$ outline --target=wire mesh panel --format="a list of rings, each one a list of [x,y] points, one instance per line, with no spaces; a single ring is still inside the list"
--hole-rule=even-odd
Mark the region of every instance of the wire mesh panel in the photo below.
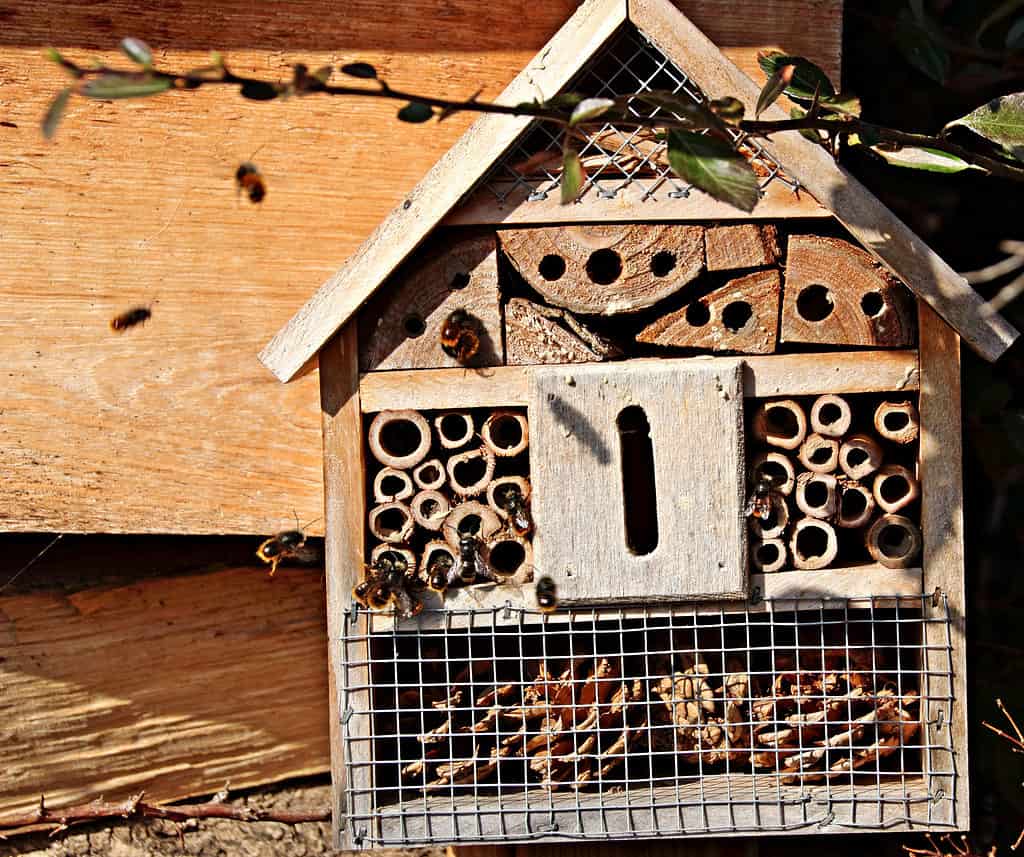
[[[588,176],[578,197],[592,194],[601,199],[615,199],[626,187],[636,188],[638,200],[688,197],[693,187],[673,174],[667,162],[665,141],[657,139],[652,129],[618,127],[613,123],[608,123],[576,144]],[[581,71],[567,89],[592,97],[616,97],[640,92],[661,91],[681,95],[703,105],[708,99],[694,80],[632,25],[626,25]],[[561,173],[562,129],[550,123],[535,122],[481,182],[502,205],[547,199],[550,194],[558,195]],[[737,131],[732,134],[760,178],[762,190],[775,180],[795,191],[799,185],[783,173],[779,164],[753,139]],[[638,117],[685,118],[633,98],[627,106],[630,113]]]
[[[769,602],[735,612],[704,607],[588,610],[547,615],[510,608],[446,613],[441,630],[369,632],[369,614],[355,608],[347,614],[342,712],[348,825],[354,845],[365,847],[441,842],[525,841],[556,837],[589,839],[831,829],[877,829],[914,824],[935,828],[952,826],[953,769],[949,732],[922,717],[950,720],[949,610],[929,598],[821,601],[806,610]]]

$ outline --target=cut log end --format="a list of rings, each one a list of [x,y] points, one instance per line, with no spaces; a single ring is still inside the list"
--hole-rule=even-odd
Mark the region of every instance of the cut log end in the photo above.
[[[712,227],[706,231],[706,264],[709,271],[731,270],[746,268],[762,267],[775,264],[780,254],[777,226],[768,224],[764,225],[749,223],[735,225]]]
[[[908,518],[898,515],[886,514],[876,520],[866,534],[865,541],[869,553],[876,562],[888,568],[906,568],[912,565],[920,552],[922,545],[920,529]]]
[[[428,453],[431,445],[431,435],[428,423],[419,412],[411,410],[399,410],[397,411],[382,411],[375,416],[371,423],[368,435],[368,443],[371,453],[377,461],[386,466],[399,470],[404,470],[413,467],[422,461]]]

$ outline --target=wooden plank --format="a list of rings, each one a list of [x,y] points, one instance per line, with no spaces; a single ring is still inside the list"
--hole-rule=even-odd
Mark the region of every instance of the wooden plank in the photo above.
[[[917,351],[838,352],[744,357],[744,396],[763,397],[884,391],[912,391],[918,389]],[[536,367],[506,366],[477,370],[449,369],[365,373],[360,380],[360,397],[364,412],[409,408],[420,410],[462,406],[493,407],[507,405],[525,405],[529,403],[529,379]],[[670,358],[676,364],[701,363],[714,357]],[[628,362],[643,365],[645,359]],[[574,367],[570,364],[565,367],[569,373]],[[652,362],[663,363],[669,357]]]
[[[551,843],[515,846],[515,857],[620,857],[624,852],[623,846],[616,844],[600,844],[589,842],[585,844],[565,843]],[[717,841],[706,840],[687,844],[685,854],[694,857],[756,857],[760,852],[758,839],[752,837]],[[682,850],[678,842],[668,842],[660,840],[631,840],[627,846],[630,857],[679,857]],[[463,848],[459,847],[459,857],[462,857]]]
[[[952,742],[955,756],[929,750],[928,770],[933,772],[930,790],[934,793],[941,789],[947,798],[936,805],[936,813],[944,813],[959,831],[970,829],[966,631],[966,601],[964,571],[963,488],[960,356],[959,337],[928,305],[920,305],[919,332],[921,353],[920,442],[921,528],[924,540],[923,551],[924,585],[927,592],[938,590],[944,597],[931,607],[931,618],[945,618],[947,604],[951,624],[930,624],[926,632],[927,645],[925,695],[931,694],[926,710],[928,744],[942,745]],[[943,677],[951,668],[952,682]],[[956,800],[951,808],[949,798]]]
[[[987,308],[983,298],[958,274],[864,186],[835,162],[825,149],[791,132],[760,142],[806,190],[835,215],[871,254],[897,274],[907,285],[941,314],[977,352],[990,361],[999,357],[1020,334],[1010,323]],[[630,0],[630,18],[663,52],[686,61],[688,72],[709,92],[730,94],[744,103],[749,114],[753,112],[761,87],[719,52],[712,40],[667,0]],[[766,119],[784,119],[789,117],[775,104],[761,115]]]
[[[37,805],[42,792],[51,807],[87,802],[100,796],[117,801],[145,788],[149,800],[165,801],[214,792],[228,780],[237,788],[321,772],[328,766],[327,724],[324,715],[326,683],[323,591],[319,572],[284,567],[271,579],[263,568],[236,567],[211,573],[152,579],[127,585],[68,593],[57,591],[0,598],[0,640],[4,640],[0,672],[0,743],[3,747],[5,787],[0,792],[0,815],[24,812]]]
[[[534,541],[534,562],[557,583],[561,602],[605,603],[624,599],[645,601],[741,597],[746,591],[744,498],[742,365],[738,359],[708,361],[626,363],[534,368],[530,397],[532,511],[538,532],[549,536]]]
[[[353,321],[342,329],[323,349],[320,356],[321,404],[323,418],[323,458],[325,493],[325,553],[329,678],[329,728],[331,756],[333,827],[335,846],[339,848],[352,837],[347,822],[345,791],[348,780],[342,738],[343,690],[354,674],[366,682],[366,668],[353,670],[346,675],[346,658],[353,657],[366,662],[366,644],[358,641],[345,650],[345,609],[351,602],[351,591],[363,573],[366,518],[362,425],[358,384],[358,345],[357,324]],[[352,745],[360,755],[368,752],[369,716],[355,712],[350,719],[349,734],[355,739]]]

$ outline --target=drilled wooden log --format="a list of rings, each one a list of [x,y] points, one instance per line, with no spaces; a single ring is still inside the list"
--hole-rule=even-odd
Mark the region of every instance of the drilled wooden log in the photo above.
[[[485,491],[487,504],[503,521],[508,519],[508,514],[497,498],[498,498],[503,487],[511,485],[516,486],[524,500],[529,500],[531,488],[529,481],[525,477],[509,475],[494,478]]]
[[[797,477],[795,493],[795,501],[799,509],[807,516],[822,519],[829,519],[835,514],[837,506],[837,478],[829,473],[803,472]]]
[[[795,568],[803,570],[811,570],[825,568],[834,562],[838,554],[838,539],[835,529],[827,522],[818,518],[808,517],[796,521],[790,540],[790,548]]]
[[[768,353],[775,352],[780,300],[780,276],[777,270],[755,272],[738,278],[650,324],[636,335],[637,342],[670,347],[700,348],[715,351],[731,351],[747,353]]]
[[[561,226],[530,229],[503,230],[499,233],[502,250],[527,283],[550,303],[576,312],[607,315],[633,311],[650,306],[675,292],[697,277],[704,267],[704,227],[663,224],[602,224],[587,226]]]
[[[445,467],[439,459],[431,458],[421,463],[414,469],[412,474],[413,480],[417,487],[424,490],[438,490],[445,485],[447,479]]]
[[[442,533],[446,542],[454,549],[458,548],[460,535],[467,534],[475,536],[485,543],[501,529],[501,521],[495,512],[487,506],[477,501],[466,501],[454,507],[445,520],[442,529]]]
[[[786,544],[780,538],[769,538],[753,542],[751,546],[751,563],[757,571],[767,573],[779,571],[786,567],[788,559]]]
[[[706,264],[709,271],[728,270],[761,267],[775,264],[778,259],[780,251],[777,226],[747,223],[735,225],[711,227],[706,230]]]
[[[502,330],[495,241],[492,235],[459,238],[446,234],[412,257],[397,271],[359,313],[360,368],[364,371],[372,370],[501,365],[503,361]],[[476,352],[464,365],[441,349],[441,331],[450,314],[456,310],[465,310],[481,341]]]
[[[409,503],[411,513],[416,523],[425,529],[432,531],[439,531],[451,509],[450,503],[447,497],[439,491],[429,489],[418,491]]]
[[[516,584],[528,583],[533,578],[533,557],[532,544],[526,538],[506,532],[502,532],[490,538],[486,543],[484,557],[489,566],[502,580]]]
[[[452,411],[438,414],[433,421],[440,445],[445,449],[458,449],[470,442],[476,433],[471,413],[464,411]]]
[[[526,450],[529,443],[529,434],[527,421],[525,415],[513,411],[497,410],[490,414],[483,424],[481,431],[481,438],[484,444],[495,456],[507,458],[516,456]]]
[[[920,489],[918,481],[909,469],[900,465],[890,464],[879,469],[874,477],[872,491],[875,501],[882,510],[887,513],[894,513],[904,508],[916,500],[920,494]]]
[[[917,337],[913,298],[907,289],[874,261],[867,252],[844,240],[810,235],[791,235],[788,242],[780,340],[787,342],[838,344],[879,347],[906,347],[912,345]]]
[[[810,425],[812,431],[824,437],[842,437],[849,431],[852,420],[852,411],[846,399],[840,396],[832,394],[827,394],[818,397],[814,402],[810,410]]]
[[[881,516],[872,524],[865,537],[865,542],[868,552],[876,562],[888,568],[906,568],[912,564],[920,552],[922,545],[920,529],[908,518],[898,515],[887,514]]]
[[[407,500],[415,491],[412,479],[407,472],[391,467],[384,467],[375,474],[372,489],[375,503],[382,503],[395,500]]]
[[[483,446],[456,454],[449,459],[446,465],[449,485],[452,491],[460,497],[472,497],[485,492],[493,477],[495,466],[495,456],[487,447]]]
[[[406,575],[411,577],[418,575],[417,556],[411,549],[402,545],[383,543],[373,547],[370,557],[371,563],[375,562],[382,556],[388,554],[396,554],[402,558],[406,564]]]
[[[393,501],[373,507],[369,513],[369,529],[372,535],[384,542],[391,544],[398,544],[406,542],[412,535],[414,523],[409,507],[401,501]]]
[[[368,445],[373,456],[381,463],[396,469],[403,470],[413,467],[425,458],[431,446],[431,437],[429,425],[421,414],[412,410],[381,411],[372,420],[368,434]]]
[[[912,442],[918,437],[920,425],[919,415],[913,403],[908,400],[898,402],[882,402],[875,411],[874,418],[874,425],[879,434],[885,439],[904,446]]]
[[[798,449],[805,439],[807,431],[807,420],[802,406],[793,400],[764,401],[757,409],[752,424],[752,431],[756,439],[769,445],[789,450]]]
[[[813,433],[808,435],[800,448],[798,458],[807,470],[818,473],[831,473],[835,471],[838,465],[839,441],[832,437],[824,437],[817,433]]]
[[[840,528],[851,529],[861,528],[869,522],[876,508],[876,502],[870,489],[859,482],[846,478],[839,478],[839,497],[836,523]]]
[[[844,440],[840,447],[839,456],[839,465],[847,477],[856,480],[862,479],[875,471],[881,466],[883,455],[880,445],[874,438],[863,434],[855,434]]]
[[[767,518],[760,518],[752,515],[748,519],[751,529],[760,540],[780,537],[785,531],[790,521],[789,506],[781,495],[773,493],[770,500],[771,510]]]
[[[512,298],[506,303],[504,316],[506,353],[508,365],[528,365],[597,362],[617,357],[621,354],[619,349],[592,331],[567,311],[541,305],[523,298]]]
[[[790,458],[782,452],[771,451],[759,454],[753,460],[753,470],[754,476],[766,475],[774,479],[773,491],[787,496],[791,494],[795,486],[796,475],[794,465]]]

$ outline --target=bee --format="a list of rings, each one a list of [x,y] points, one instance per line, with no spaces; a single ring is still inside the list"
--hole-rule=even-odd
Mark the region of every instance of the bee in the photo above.
[[[264,199],[267,193],[265,180],[256,165],[250,162],[244,162],[236,169],[235,178],[238,189],[246,193],[251,202],[258,203]]]
[[[257,550],[256,555],[260,560],[271,565],[269,574],[272,578],[278,566],[284,559],[292,559],[304,564],[312,564],[320,561],[320,552],[307,544],[307,538],[304,532],[304,527],[299,527],[296,517],[296,529],[281,531],[261,543]],[[311,521],[306,526],[315,522]]]
[[[442,350],[449,356],[461,363],[465,364],[478,353],[480,346],[480,335],[479,326],[475,318],[463,309],[455,309],[447,318],[441,328],[440,338]]]
[[[505,511],[508,517],[510,527],[518,536],[525,536],[532,528],[532,523],[526,499],[517,484],[509,484],[501,487],[497,498],[499,504]]]
[[[744,514],[748,517],[753,517],[764,520],[770,517],[772,513],[772,499],[775,494],[775,487],[781,484],[782,477],[761,472],[757,472],[753,481],[753,489],[746,505]]]
[[[459,538],[458,551],[458,556],[448,575],[449,586],[457,580],[461,581],[465,585],[471,585],[479,579],[495,582],[496,578],[482,558],[479,551],[480,541],[478,537],[469,533],[462,533]]]
[[[409,592],[417,581],[404,557],[397,552],[385,551],[365,568],[364,579],[353,588],[352,593],[354,600],[364,607],[374,610],[383,610],[393,602],[400,618],[410,618],[422,611],[424,605]]]
[[[143,323],[151,318],[152,313],[150,309],[146,307],[135,307],[114,317],[110,322],[110,329],[115,332],[122,332],[130,328]]]
[[[543,576],[536,582],[535,589],[535,594],[538,606],[541,611],[547,613],[553,612],[557,607],[558,603],[557,590],[556,584],[550,576]]]
[[[447,588],[449,575],[454,565],[454,560],[450,555],[441,551],[437,551],[433,555],[426,570],[428,584],[431,589],[438,592],[444,592]]]

